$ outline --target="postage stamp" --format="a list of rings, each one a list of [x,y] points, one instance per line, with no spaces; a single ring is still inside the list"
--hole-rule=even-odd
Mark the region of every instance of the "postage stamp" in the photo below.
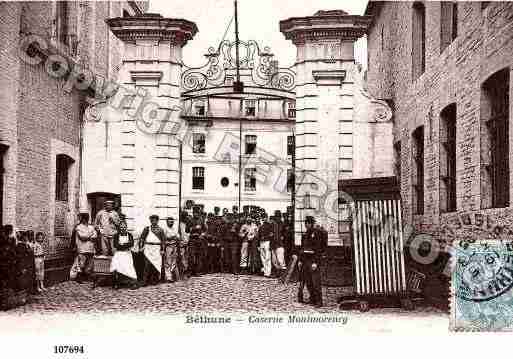
[[[458,331],[511,331],[513,327],[513,241],[501,240],[490,240],[476,241],[462,240],[454,243],[451,303],[451,330]]]

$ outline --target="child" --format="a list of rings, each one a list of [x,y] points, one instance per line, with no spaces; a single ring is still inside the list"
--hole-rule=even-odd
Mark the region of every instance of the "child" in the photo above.
[[[37,291],[40,293],[47,290],[44,286],[44,251],[43,244],[45,236],[41,231],[36,234],[36,240],[33,246],[34,253],[35,267],[37,287]]]

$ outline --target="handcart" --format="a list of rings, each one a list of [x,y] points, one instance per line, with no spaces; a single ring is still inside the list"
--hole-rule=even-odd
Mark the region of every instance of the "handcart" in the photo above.
[[[93,257],[93,274],[92,289],[96,288],[100,283],[105,282],[110,280],[113,286],[112,273],[110,272],[110,268],[111,262],[113,257],[111,256],[98,255]]]

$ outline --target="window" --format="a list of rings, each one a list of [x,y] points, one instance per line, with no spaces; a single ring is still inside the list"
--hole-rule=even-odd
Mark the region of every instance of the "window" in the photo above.
[[[194,106],[194,110],[195,116],[205,116],[206,114],[205,102],[201,101],[197,101],[199,102],[195,102]]]
[[[401,143],[402,142],[398,141],[394,144],[394,169],[395,175],[400,184],[401,178]]]
[[[295,185],[295,176],[293,170],[294,169],[287,169],[287,192],[292,192]]]
[[[193,153],[200,154],[206,153],[205,152],[205,134],[203,133],[193,133]]]
[[[423,74],[425,70],[425,8],[423,4],[418,2],[413,5],[412,33],[412,64],[413,80],[415,80]]]
[[[248,191],[256,191],[256,168],[247,168],[244,170],[245,186],[245,190]]]
[[[443,109],[440,115],[440,201],[440,212],[451,212],[456,211],[456,104],[451,104]]]
[[[2,226],[3,210],[4,178],[4,170],[5,172],[4,163],[5,159],[8,148],[8,146],[1,144],[0,145],[0,227]]]
[[[256,153],[257,137],[256,135],[246,135],[245,138],[245,154],[249,154],[248,155]]]
[[[74,161],[68,156],[64,154],[60,154],[56,156],[56,201],[63,201],[67,202],[69,195],[69,170]]]
[[[204,167],[193,167],[193,171],[192,188],[194,190],[204,190],[204,176],[205,174]]]
[[[245,116],[256,116],[256,100],[245,100]]]
[[[295,101],[288,101],[287,104],[287,117],[290,118],[295,118],[296,116],[296,105]]]
[[[419,126],[413,133],[413,160],[414,164],[413,169],[413,189],[414,199],[413,197],[414,213],[417,214],[424,214],[424,126]]]
[[[68,1],[56,1],[56,16],[55,21],[56,37],[57,41],[62,42],[60,43],[68,44],[67,40],[68,30]]]
[[[293,136],[287,136],[287,155],[289,156],[293,156],[295,151],[295,137]]]
[[[458,19],[457,2],[445,1],[441,3],[441,21],[440,25],[441,47],[441,53],[449,45],[451,44],[453,40],[457,37],[457,25]]]
[[[509,73],[510,69],[506,68],[492,75],[489,79],[485,81],[482,87],[481,106],[482,129],[481,136],[481,157],[482,165],[481,204],[483,208],[493,207],[493,208],[509,206],[509,99]]]

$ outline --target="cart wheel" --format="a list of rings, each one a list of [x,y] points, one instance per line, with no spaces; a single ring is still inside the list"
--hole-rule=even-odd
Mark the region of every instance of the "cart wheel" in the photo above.
[[[359,304],[359,309],[361,313],[369,311],[370,307],[368,302],[366,301],[360,301]]]
[[[408,298],[405,298],[401,299],[401,307],[406,310],[409,311],[411,311],[415,309],[415,306],[412,300]]]

